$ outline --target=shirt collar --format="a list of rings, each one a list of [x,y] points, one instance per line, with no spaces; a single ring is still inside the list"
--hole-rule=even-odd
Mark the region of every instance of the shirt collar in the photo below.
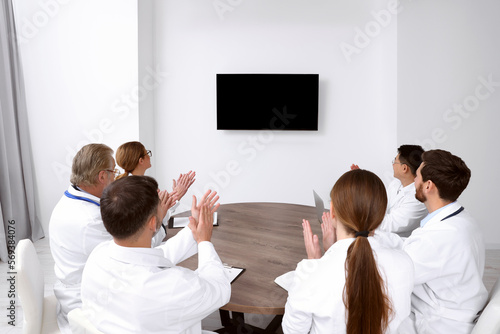
[[[100,203],[100,198],[93,195],[89,193],[74,185],[70,185],[67,191],[72,195],[80,197],[84,197],[90,199],[95,202]]]
[[[415,193],[415,186],[414,182],[410,184],[405,187],[402,187],[402,189],[405,194],[410,193]]]
[[[120,246],[115,243],[114,240],[110,240],[109,251],[110,257],[119,262],[141,266],[149,267],[153,267],[166,268],[174,266],[172,262],[165,257],[162,249],[154,248],[126,247]]]
[[[446,208],[456,203],[456,201],[455,201],[436,210],[431,213],[428,214],[420,223],[420,227],[424,227],[427,222],[429,221],[440,212],[444,210]]]

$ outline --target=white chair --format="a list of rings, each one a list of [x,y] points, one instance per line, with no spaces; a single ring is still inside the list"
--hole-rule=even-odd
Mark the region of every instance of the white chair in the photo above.
[[[86,316],[84,310],[83,312],[81,308],[77,308],[72,310],[68,313],[68,319],[72,333],[75,334],[105,334],[98,330],[89,320]]]
[[[57,305],[57,301],[54,295],[44,297],[44,275],[36,251],[32,242],[28,239],[24,239],[19,241],[15,251],[16,257],[17,286],[19,297],[24,314],[23,329],[23,334],[58,334],[60,331],[57,322],[57,315],[56,311]]]
[[[484,309],[479,317],[477,322],[471,334],[496,334],[500,333],[500,278],[498,278],[495,284],[490,293],[489,300]]]

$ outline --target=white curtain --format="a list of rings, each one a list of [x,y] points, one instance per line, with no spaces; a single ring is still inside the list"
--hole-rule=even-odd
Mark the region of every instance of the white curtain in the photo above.
[[[0,125],[0,202],[3,224],[3,229],[0,233],[0,259],[6,262],[8,240],[15,240],[16,245],[18,240],[28,238],[35,241],[44,236],[42,228],[35,214],[34,184],[32,163],[23,78],[18,51],[17,44],[12,0],[2,0],[0,7]]]

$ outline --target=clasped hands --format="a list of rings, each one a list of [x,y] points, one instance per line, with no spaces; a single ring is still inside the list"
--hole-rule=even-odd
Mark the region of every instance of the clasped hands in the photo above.
[[[302,223],[303,229],[304,241],[307,254],[309,259],[317,259],[321,258],[322,254],[318,236],[313,234],[309,221],[304,218]],[[324,251],[326,252],[336,241],[336,230],[334,224],[334,217],[328,212],[323,212],[322,219],[323,223],[321,225],[322,232],[323,238],[322,237]]]

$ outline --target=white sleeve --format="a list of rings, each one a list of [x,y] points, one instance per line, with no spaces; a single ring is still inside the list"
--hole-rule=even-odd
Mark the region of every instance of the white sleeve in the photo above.
[[[375,232],[374,237],[377,241],[385,247],[393,249],[397,249],[402,250],[403,248],[404,243],[407,238],[402,237],[394,233],[387,232],[383,231],[377,229]]]
[[[388,232],[397,233],[407,232],[408,236],[415,228],[419,227],[420,222],[425,216],[427,212],[425,205],[417,200],[412,194],[405,194],[400,203],[395,207],[391,208],[390,212],[386,214],[379,228],[380,230]]]
[[[152,242],[151,245],[153,248],[161,245],[166,235],[165,227],[161,226],[157,234],[152,238]]]
[[[151,246],[154,248],[160,246],[162,243],[167,234],[166,230],[168,227],[169,220],[171,216],[175,213],[175,209],[179,206],[179,202],[177,201],[167,212],[162,222],[162,227],[157,234],[153,237]]]
[[[289,295],[288,299],[285,306],[285,311],[284,316],[282,322],[282,329],[284,334],[292,334],[296,333],[298,334],[309,333],[312,325],[312,314],[303,308],[299,300],[296,300]]]
[[[450,252],[454,247],[454,241],[447,240],[447,235],[448,231],[444,230],[429,230],[423,231],[419,230],[404,241],[403,249],[410,257],[414,265],[415,275],[414,285],[418,285],[423,284],[443,275],[443,271],[445,271]]]
[[[175,312],[182,319],[183,327],[190,327],[229,302],[231,294],[231,285],[223,266],[211,242],[206,241],[199,244],[198,260],[199,264],[198,268],[195,272],[182,268],[183,272],[182,276],[178,277],[176,283],[178,287],[175,288],[175,297],[169,297],[178,299],[178,304],[176,310],[169,310],[170,313]],[[180,330],[175,332],[181,332]]]
[[[176,202],[170,209],[168,209],[166,214],[162,222],[163,225],[167,227],[169,222],[169,219],[175,214],[175,210],[177,209],[181,202],[177,201]]]
[[[165,257],[170,260],[174,265],[192,256],[198,252],[198,246],[193,236],[192,232],[190,228],[186,226],[179,232],[173,237],[169,239],[163,244],[157,247],[163,251]]]
[[[206,281],[208,286],[208,290],[212,290],[212,293],[206,297],[213,299],[214,304],[220,303],[219,307],[224,305],[229,302],[231,294],[231,288],[229,279],[225,271],[222,263],[212,243],[207,241],[198,243],[198,268],[196,272],[198,273],[199,277]]]
[[[312,326],[312,317],[313,317],[311,305],[315,303],[311,298],[311,294],[309,291],[309,283],[307,279],[310,274],[310,266],[305,265],[317,260],[303,260],[297,264],[293,282],[288,292],[288,298],[285,307],[285,311],[282,323],[283,334],[300,333],[309,333]]]

